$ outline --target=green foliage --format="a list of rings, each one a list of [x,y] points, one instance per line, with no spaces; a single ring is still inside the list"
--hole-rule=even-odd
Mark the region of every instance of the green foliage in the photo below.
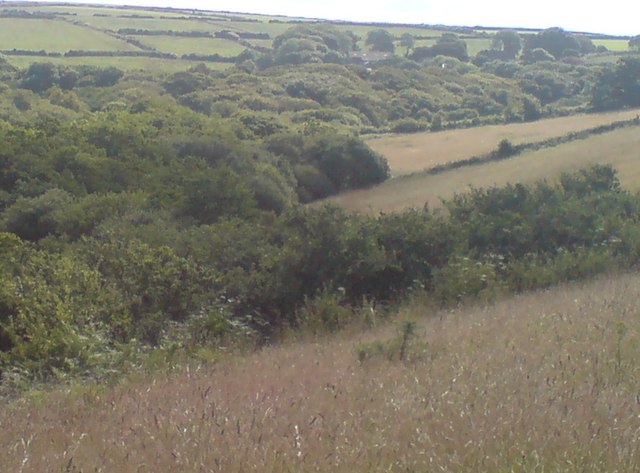
[[[401,36],[400,41],[400,45],[405,48],[406,48],[405,56],[408,57],[410,53],[410,52],[415,46],[415,40],[413,35],[409,33],[405,33]]]
[[[505,56],[510,59],[515,59],[522,48],[522,42],[520,36],[517,31],[511,30],[501,30],[495,34],[492,41],[492,45],[494,49],[498,49],[504,52]]]
[[[389,52],[393,53],[395,50],[394,39],[393,35],[386,30],[382,29],[374,29],[376,30],[371,30],[367,33],[367,37],[364,43],[374,51]]]
[[[467,45],[465,41],[461,39],[456,35],[451,33],[444,33],[437,41],[435,45],[427,47],[419,47],[415,48],[411,56],[412,59],[416,61],[423,61],[429,58],[434,58],[438,56],[443,56],[452,57],[462,61],[469,61],[469,56],[467,50]]]
[[[123,241],[116,236],[104,241],[85,240],[80,247],[80,252],[90,265],[98,270],[104,281],[104,292],[118,294],[117,302],[113,301],[109,309],[110,315],[107,321],[112,337],[119,341],[125,342],[133,338],[152,344],[158,344],[170,321],[184,321],[206,301],[204,292],[208,286],[207,280],[209,276],[203,273],[189,260],[177,256],[170,247],[153,247],[136,240]]]
[[[79,374],[91,369],[109,349],[104,322],[108,317],[113,300],[103,288],[98,271],[70,255],[48,253],[17,241],[9,235],[3,234],[0,294],[0,375],[7,369],[17,369],[30,375],[44,378],[69,372]]]
[[[306,63],[333,62],[339,62],[344,59],[353,48],[353,38],[348,34],[339,30],[332,25],[324,24],[311,25],[296,25],[275,38],[273,43],[274,53],[273,62],[278,65],[294,65]]]
[[[592,91],[591,105],[596,110],[604,110],[615,109],[625,107],[635,107],[640,106],[640,85],[637,79],[640,73],[640,59],[634,58],[621,58],[614,69],[607,68],[602,70]]]
[[[21,238],[27,240],[35,241],[56,232],[56,214],[63,214],[66,207],[72,203],[73,199],[67,192],[57,189],[52,189],[37,197],[29,198],[20,197],[2,213],[1,225],[4,230],[15,234]]]
[[[549,53],[554,58],[558,59],[565,56],[570,55],[569,51],[576,51],[580,54],[583,46],[576,36],[566,32],[560,28],[549,28],[535,35],[528,36],[525,42],[525,56],[529,50],[541,49]]]
[[[337,209],[297,206],[341,191],[375,184],[389,177],[388,164],[359,138],[358,133],[438,129],[504,119],[532,119],[585,103],[597,67],[572,66],[555,61],[527,65],[511,61],[516,46],[506,34],[481,69],[469,63],[465,40],[446,33],[423,58],[408,32],[399,42],[422,63],[390,54],[386,60],[365,65],[350,57],[360,39],[337,26],[300,23],[274,39],[272,50],[260,45],[238,57],[239,64],[222,73],[202,64],[177,74],[159,75],[147,70],[125,73],[112,67],[77,66],[37,63],[20,72],[1,63],[0,122],[0,262],[0,371],[28,378],[100,373],[151,349],[174,350],[181,346],[203,354],[240,337],[267,338],[285,327],[305,326],[314,331],[336,330],[361,316],[358,306],[393,303],[418,290],[444,303],[494,295],[505,289],[529,288],[589,274],[640,259],[636,199],[619,190],[612,170],[600,169],[562,178],[561,185],[480,190],[449,202],[449,215],[418,211],[376,216],[350,215]],[[408,325],[383,352],[394,358],[411,359],[418,345]],[[397,39],[382,29],[388,51]]]
[[[366,343],[361,343],[355,347],[356,354],[360,363],[371,362],[380,358],[390,361],[398,360],[403,362],[419,360],[429,355],[429,348],[428,344],[417,339],[416,334],[416,329],[417,325],[415,321],[408,320],[401,323],[396,337],[390,340],[384,341],[377,341]]]
[[[385,159],[371,150],[358,138],[341,135],[334,135],[323,134],[312,137],[306,151],[313,163],[317,163],[318,169],[326,175],[336,188],[340,190],[363,187],[384,181],[389,177],[389,169]]]
[[[512,143],[507,139],[502,139],[499,144],[497,151],[497,155],[502,158],[505,158],[516,154],[516,149]]]
[[[353,311],[347,306],[341,304],[340,296],[327,290],[323,290],[317,295],[310,298],[305,298],[304,302],[297,315],[298,324],[305,329],[317,333],[334,332],[343,327],[352,319]]]

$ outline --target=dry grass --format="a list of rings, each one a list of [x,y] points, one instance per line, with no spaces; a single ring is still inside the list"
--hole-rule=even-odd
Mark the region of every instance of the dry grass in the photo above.
[[[391,135],[367,140],[369,146],[387,158],[393,175],[397,176],[417,172],[436,165],[468,158],[495,150],[502,139],[507,139],[516,144],[539,141],[618,121],[631,119],[637,116],[639,110],[628,110],[609,113],[573,116],[550,119],[527,123],[488,126],[456,130],[450,130],[434,133],[426,133]]]
[[[631,127],[549,148],[525,153],[506,160],[459,168],[436,175],[417,174],[392,179],[372,188],[347,192],[321,202],[335,204],[351,211],[377,213],[382,212],[399,211],[411,207],[422,208],[427,201],[432,209],[441,206],[442,199],[449,199],[456,193],[464,192],[471,187],[480,188],[519,182],[532,183],[543,179],[552,180],[557,179],[562,172],[570,172],[596,164],[610,164],[617,169],[623,186],[632,191],[640,191],[640,127]]]
[[[100,390],[87,388],[82,395],[59,392],[47,395],[39,403],[28,399],[4,406],[0,413],[0,471],[25,472],[291,472],[631,472],[640,469],[640,429],[639,316],[640,276],[630,275],[595,281],[583,287],[567,287],[511,298],[490,306],[428,315],[418,303],[404,310],[400,316],[420,319],[417,336],[423,347],[405,362],[379,357],[360,363],[355,352],[361,340],[388,340],[398,331],[393,325],[358,336],[343,335],[327,341],[269,348],[255,355],[225,360],[216,365]]]

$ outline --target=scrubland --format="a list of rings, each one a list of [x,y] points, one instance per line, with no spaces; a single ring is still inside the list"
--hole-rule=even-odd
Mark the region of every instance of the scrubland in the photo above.
[[[378,327],[344,332],[331,338],[292,341],[245,356],[229,355],[214,364],[183,367],[167,374],[146,374],[111,387],[66,388],[4,404],[0,414],[0,470],[21,472],[102,471],[137,472],[273,472],[296,471],[357,472],[538,472],[637,471],[640,466],[640,378],[636,361],[640,355],[638,307],[640,277],[634,273],[502,299],[493,303],[446,310],[432,309],[417,297],[389,321],[378,318]],[[398,350],[398,336],[407,342],[403,360]]]

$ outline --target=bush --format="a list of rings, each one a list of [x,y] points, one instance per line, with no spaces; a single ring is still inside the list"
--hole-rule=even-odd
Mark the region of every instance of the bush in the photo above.
[[[508,139],[504,139],[499,142],[497,153],[497,157],[504,158],[509,157],[514,155],[518,152],[516,148]]]
[[[343,327],[353,318],[353,310],[349,307],[342,304],[340,296],[336,293],[324,289],[317,295],[313,297],[306,297],[302,306],[298,311],[296,319],[299,326],[314,333],[334,332]]]

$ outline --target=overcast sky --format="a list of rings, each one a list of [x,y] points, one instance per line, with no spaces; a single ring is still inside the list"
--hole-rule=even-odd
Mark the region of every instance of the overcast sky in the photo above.
[[[479,0],[378,0],[359,1],[339,0],[127,0],[104,0],[99,3],[186,8],[195,8],[205,10],[271,14],[357,21],[364,21],[472,26],[478,25],[487,26],[543,28],[557,26],[574,31],[582,31],[622,35],[640,35],[640,0],[535,0],[531,1]],[[83,1],[66,0],[70,3],[88,3]]]

